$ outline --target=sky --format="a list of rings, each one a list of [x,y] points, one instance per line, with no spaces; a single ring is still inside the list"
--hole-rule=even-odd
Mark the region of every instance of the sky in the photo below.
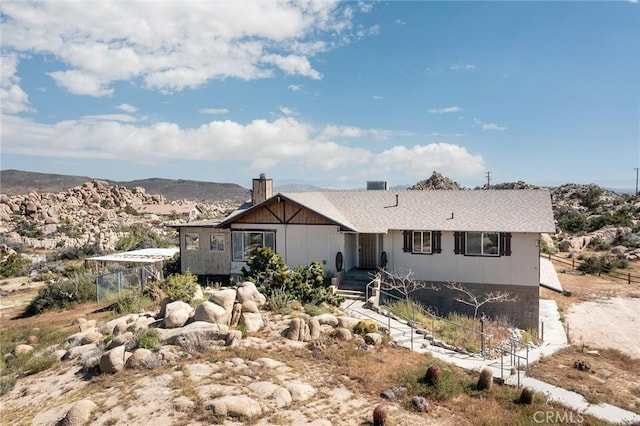
[[[362,188],[371,180],[387,180],[391,186],[409,184],[428,178],[434,170],[470,188],[486,184],[488,172],[492,183],[522,181],[546,187],[570,183],[592,183],[613,188],[634,188],[640,159],[640,5],[635,1],[578,2],[442,1],[335,2],[322,0],[176,1],[49,0],[45,2],[4,0],[0,4],[1,46],[0,106],[1,168],[127,181],[152,177],[235,183],[247,187],[261,172],[278,184],[304,183],[333,188]]]

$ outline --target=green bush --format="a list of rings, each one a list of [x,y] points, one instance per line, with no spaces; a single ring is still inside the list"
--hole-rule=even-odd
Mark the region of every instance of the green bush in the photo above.
[[[585,232],[588,228],[588,223],[587,219],[584,215],[580,214],[574,214],[570,215],[561,216],[558,220],[558,227],[563,230],[569,232],[574,233]]]
[[[121,230],[127,234],[117,241],[115,248],[119,251],[127,251],[147,248],[162,247],[169,247],[171,244],[161,236],[146,227],[145,223],[136,223]]]
[[[62,278],[53,283],[50,283],[40,288],[36,296],[31,301],[22,314],[26,317],[36,315],[49,310],[60,310],[65,309],[78,303],[96,301],[96,293],[95,276],[89,272],[85,272],[69,278]]]
[[[431,400],[444,401],[450,400],[459,395],[472,388],[473,382],[466,376],[455,368],[455,371],[445,364],[440,367],[440,375],[436,385],[432,385],[425,382],[424,378],[429,365],[423,365],[421,368],[408,370],[403,373],[401,379],[403,385],[407,388],[410,395],[419,395]]]
[[[17,381],[17,379],[15,375],[6,375],[8,376],[4,376],[0,377],[0,396],[1,396],[7,393],[13,389]]]
[[[582,263],[578,265],[576,269],[588,274],[603,273],[607,273],[617,268],[623,268],[627,266],[629,262],[625,262],[624,259],[619,259],[613,256],[607,255],[600,256],[581,256],[579,259]]]
[[[161,283],[160,287],[171,301],[182,301],[188,303],[191,301],[195,292],[197,284],[197,276],[188,271],[183,274],[174,274],[167,277],[163,283]]]
[[[12,253],[5,259],[0,263],[0,277],[5,278],[27,275],[31,261],[17,253]]]
[[[138,333],[135,337],[136,346],[139,348],[151,349],[155,349],[159,348],[160,344],[159,336],[157,330],[153,329],[149,329]]]
[[[582,205],[590,209],[594,209],[598,207],[602,204],[600,198],[604,193],[603,189],[593,184],[588,186],[587,191],[583,194],[580,195],[580,198]]]
[[[140,294],[136,292],[128,292],[119,298],[118,302],[113,305],[112,310],[118,314],[138,313],[146,309],[150,306],[153,305],[153,301],[148,297]]]
[[[48,369],[59,362],[57,358],[51,355],[46,356],[34,356],[28,359],[24,364],[22,368],[24,375],[31,375]]]
[[[274,292],[281,291],[303,304],[319,305],[324,303],[335,306],[342,304],[343,298],[333,294],[330,288],[326,285],[324,280],[322,264],[315,261],[305,267],[300,265],[296,266],[293,270],[289,269],[280,255],[265,247],[255,249],[246,268],[242,268],[244,279],[255,283],[259,290],[269,299]]]

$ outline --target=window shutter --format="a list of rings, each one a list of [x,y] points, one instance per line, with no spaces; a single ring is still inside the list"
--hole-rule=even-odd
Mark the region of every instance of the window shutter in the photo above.
[[[465,233],[463,232],[458,231],[454,232],[454,253],[457,254],[464,254],[465,252]]]
[[[406,252],[411,252],[412,250],[412,231],[406,230],[404,231],[403,232],[403,251]]]
[[[503,256],[510,256],[511,254],[511,233],[507,232],[505,233],[500,233],[500,255]]]
[[[441,231],[432,231],[431,234],[432,241],[431,242],[432,249],[432,253],[441,253]]]

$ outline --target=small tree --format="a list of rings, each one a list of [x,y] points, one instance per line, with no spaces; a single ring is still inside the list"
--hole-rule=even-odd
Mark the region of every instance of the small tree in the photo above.
[[[410,269],[407,273],[395,274],[384,269],[380,269],[378,274],[380,275],[382,289],[386,291],[394,291],[402,295],[406,301],[410,301],[410,294],[419,289],[424,289],[426,288],[434,290],[439,290],[430,283],[416,280],[413,276],[413,273]]]
[[[513,302],[517,300],[517,296],[513,296],[509,293],[504,291],[497,291],[485,293],[481,296],[477,295],[470,290],[458,283],[450,283],[445,286],[462,294],[454,299],[460,303],[465,304],[474,308],[474,319],[476,319],[478,311],[482,306],[488,303],[492,303]]]

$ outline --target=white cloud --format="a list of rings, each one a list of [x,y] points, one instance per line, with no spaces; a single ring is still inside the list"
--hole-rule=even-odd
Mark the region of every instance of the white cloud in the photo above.
[[[145,87],[169,93],[187,88],[195,88],[213,79],[236,78],[246,80],[272,77],[278,68],[288,74],[318,79],[323,75],[310,64],[313,56],[377,32],[377,26],[356,31],[352,28],[355,10],[336,1],[314,0],[295,2],[275,0],[222,2],[218,1],[181,3],[176,1],[154,2],[135,0],[124,2],[91,2],[91,8],[84,2],[29,2],[7,0],[2,5],[3,47],[19,52],[31,52],[55,57],[61,64],[49,74],[59,86],[74,94],[94,96],[109,96],[113,94],[115,82],[137,80]],[[358,9],[365,11],[370,7],[364,2]]]
[[[202,108],[198,110],[199,113],[206,114],[214,115],[227,114],[229,113],[229,109],[225,108]]]
[[[25,155],[48,156],[55,158],[102,159],[126,159],[133,164],[168,164],[175,159],[217,162],[243,162],[256,171],[264,171],[282,165],[292,168],[298,167],[306,172],[330,170],[352,174],[375,167],[390,173],[407,173],[417,177],[432,169],[450,173],[471,174],[484,169],[482,157],[468,153],[464,147],[446,144],[417,145],[411,148],[396,146],[380,153],[368,148],[358,148],[340,142],[337,138],[374,138],[409,134],[384,130],[333,126],[317,129],[292,117],[281,117],[272,121],[254,120],[245,124],[229,120],[218,120],[193,128],[182,128],[175,123],[165,122],[143,125],[133,117],[125,114],[86,116],[80,119],[45,124],[14,115],[2,114],[0,124],[3,130],[3,153]]]
[[[307,58],[302,56],[294,55],[284,56],[273,54],[263,56],[262,60],[266,63],[272,63],[289,75],[300,75],[317,80],[322,79],[322,74],[312,68]]]
[[[398,19],[395,20],[396,24],[400,25],[404,25],[407,23],[403,20],[398,18]]]
[[[137,111],[138,109],[137,107],[124,103],[123,103],[119,105],[115,108],[129,113],[133,113]]]
[[[126,114],[102,114],[100,115],[86,115],[82,117],[82,120],[91,121],[108,121],[129,122],[134,122],[140,120],[133,116]]]
[[[375,156],[374,164],[382,171],[402,170],[412,177],[421,177],[433,170],[437,170],[447,174],[474,175],[486,169],[482,156],[469,153],[463,146],[445,143],[436,143],[427,145],[416,145],[410,148],[403,146],[396,146]]]
[[[450,106],[452,107],[448,107],[433,109],[429,109],[428,112],[432,114],[437,114],[450,113],[461,112],[462,110],[460,107],[456,106]]]
[[[476,118],[474,118],[474,122],[476,126],[480,126],[482,130],[504,131],[508,128],[503,126],[496,124],[498,123],[486,122],[482,121]]]
[[[471,71],[476,69],[476,66],[471,64],[466,64],[468,65],[455,65],[450,67],[451,70],[464,70]]]
[[[298,85],[292,84],[287,87],[292,91],[297,91],[301,90],[303,86],[302,85]]]
[[[371,97],[373,98],[371,99],[377,100],[381,100],[384,98],[381,96],[375,95]]]
[[[16,74],[18,62],[18,58],[15,53],[0,56],[0,104],[4,113],[13,113],[30,112],[34,111],[29,102],[28,96],[20,86],[20,79]]]
[[[279,110],[283,115],[288,116],[294,116],[299,115],[299,113],[292,109],[288,107],[284,106],[279,106]]]

